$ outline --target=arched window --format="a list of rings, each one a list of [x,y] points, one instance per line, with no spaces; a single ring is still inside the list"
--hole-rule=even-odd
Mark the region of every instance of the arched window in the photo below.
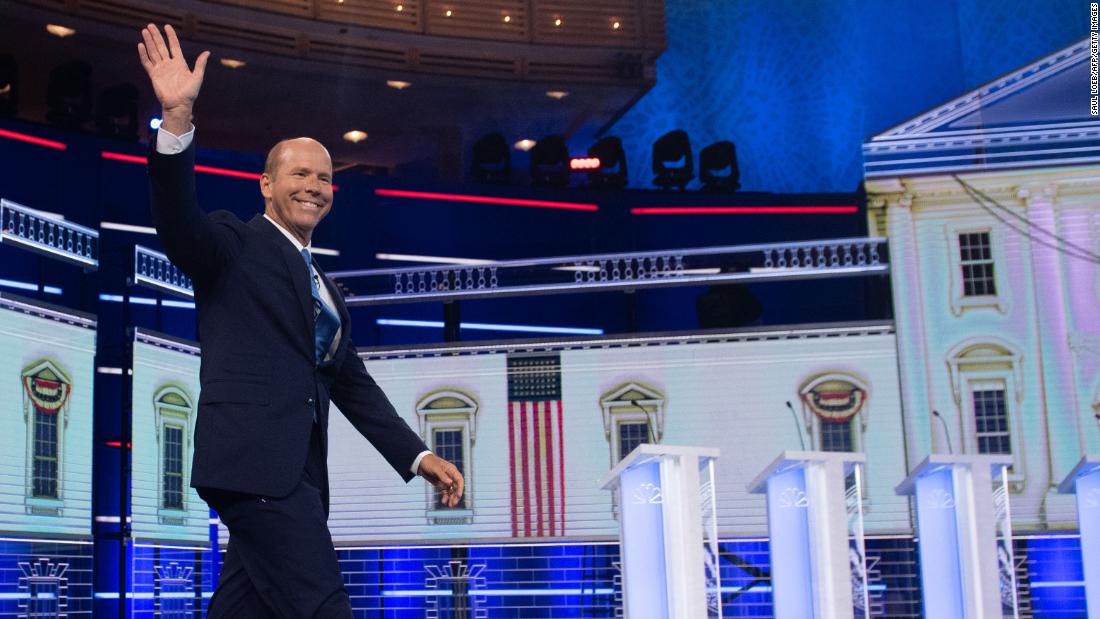
[[[471,395],[456,389],[441,389],[430,393],[422,398],[416,406],[421,436],[435,454],[453,463],[462,474],[466,482],[464,495],[453,509],[442,504],[442,494],[428,485],[428,502],[427,515],[429,522],[440,524],[460,524],[472,522],[474,501],[472,450],[476,438],[478,403]]]
[[[72,386],[71,378],[57,365],[49,359],[42,359],[26,367],[21,374],[24,397],[23,411],[27,437],[26,498],[28,512],[34,514],[60,515],[63,502],[63,487],[65,432],[68,422],[69,409],[68,404]]]
[[[1015,346],[999,338],[986,337],[965,339],[947,352],[947,360],[954,400],[958,408],[957,424],[960,430],[960,448],[964,453],[1012,455],[1014,461],[1009,476],[1017,490],[1024,477],[1018,434],[1020,407],[1023,396],[1021,354]]]
[[[603,416],[605,435],[609,443],[611,465],[613,466],[629,454],[639,445],[645,443],[655,444],[660,442],[663,435],[665,412],[665,396],[655,389],[638,382],[629,382],[620,385],[605,394],[600,400]]]
[[[814,377],[805,383],[800,390],[800,394],[806,426],[812,438],[812,448],[821,451],[846,452],[863,452],[863,435],[866,429],[866,406],[869,390],[863,381],[847,373],[829,373]]]
[[[158,507],[161,522],[165,524],[186,524],[189,452],[192,438],[193,398],[185,391],[176,385],[165,385],[155,392],[153,405],[155,410],[159,468],[158,483],[159,494]]]

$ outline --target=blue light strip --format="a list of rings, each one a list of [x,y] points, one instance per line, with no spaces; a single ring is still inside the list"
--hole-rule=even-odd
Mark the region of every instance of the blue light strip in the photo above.
[[[0,286],[13,288],[23,290],[34,291],[36,292],[40,290],[45,293],[58,295],[62,294],[62,289],[54,286],[40,286],[37,284],[0,278]]]
[[[605,330],[594,328],[567,327],[524,325],[461,322],[460,329],[489,331],[583,335],[603,335]],[[427,328],[443,328],[445,324],[441,321],[434,321],[379,318],[375,323],[381,326],[423,327]]]
[[[611,595],[616,591],[611,588],[601,588],[589,589],[574,588],[570,589],[468,589],[465,594],[472,597],[482,596],[491,597],[526,596]],[[382,597],[446,597],[454,595],[451,589],[416,589],[414,590],[383,590]],[[719,588],[719,593],[772,593],[772,586],[759,584],[746,589],[738,587],[728,586]],[[872,592],[883,592],[887,589],[885,584],[869,585],[868,590]]]
[[[128,300],[130,303],[143,305],[156,306],[158,303],[157,299],[145,297],[137,297],[133,296],[127,297],[115,294],[100,294],[98,298],[102,301],[122,303]],[[188,309],[195,309],[194,302],[169,299],[163,299],[158,302],[163,307],[168,307]]]

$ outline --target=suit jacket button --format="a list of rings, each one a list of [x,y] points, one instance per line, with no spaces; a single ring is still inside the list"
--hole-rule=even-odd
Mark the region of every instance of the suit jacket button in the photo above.
[[[315,398],[311,397],[307,399],[306,402],[309,405],[313,405],[314,403],[314,399]]]

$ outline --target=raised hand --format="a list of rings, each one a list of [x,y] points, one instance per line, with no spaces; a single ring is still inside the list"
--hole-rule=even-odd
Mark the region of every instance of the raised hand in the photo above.
[[[138,44],[139,59],[149,78],[163,110],[163,126],[167,131],[179,135],[189,130],[192,108],[200,90],[210,52],[205,50],[196,59],[193,70],[189,67],[183,56],[178,37],[171,25],[166,25],[167,44],[157,27],[152,23],[141,31],[143,42]]]
[[[442,501],[448,507],[456,507],[464,492],[464,480],[461,474],[453,464],[433,454],[428,454],[422,459],[417,473],[442,493]]]

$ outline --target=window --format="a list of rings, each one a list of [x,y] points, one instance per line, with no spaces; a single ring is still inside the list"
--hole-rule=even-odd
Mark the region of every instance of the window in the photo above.
[[[1007,314],[1009,301],[1003,274],[1013,269],[1014,263],[1007,262],[1003,250],[1002,232],[989,226],[962,224],[952,222],[944,226],[947,244],[947,277],[941,277],[939,273],[930,273],[931,281],[943,279],[949,287],[947,292],[953,314],[960,317],[964,311],[980,308],[992,308]]]
[[[868,388],[862,380],[844,373],[828,373],[816,376],[804,384],[800,390],[800,399],[803,405],[803,418],[812,440],[813,449],[834,452],[862,452],[862,435],[866,428],[866,404]]]
[[[182,510],[184,506],[183,501],[183,439],[184,429],[178,425],[166,424],[164,430],[163,469],[163,491],[162,504],[164,508]]]
[[[451,462],[460,471],[465,471],[464,433],[462,428],[435,428],[433,431],[432,450],[436,455]],[[434,504],[436,509],[451,509],[444,504],[442,493],[437,490],[433,489],[435,496]],[[465,494],[454,508],[465,509]]]
[[[193,400],[187,392],[175,385],[164,385],[154,393],[154,405],[159,456],[158,460],[159,466],[159,519],[162,524],[185,525],[188,506],[188,492],[187,465],[190,461],[191,435],[193,412]]]
[[[969,338],[949,350],[947,359],[954,399],[958,407],[957,417],[953,420],[951,414],[945,415],[945,421],[961,430],[961,450],[965,453],[1012,455],[1013,462],[1009,469],[1010,488],[1017,493],[1022,490],[1026,472],[1017,441],[1018,415],[1023,396],[1023,383],[1021,375],[1021,354],[1015,347],[998,337]]]
[[[652,442],[649,436],[649,423],[646,421],[621,421],[618,423],[619,445],[619,460],[628,455],[640,444]]]
[[[58,435],[57,414],[48,414],[37,408],[34,413],[33,488],[32,497],[59,499],[57,490],[58,466]]]
[[[43,515],[61,515],[63,506],[65,434],[68,418],[68,405],[72,382],[66,373],[49,359],[42,359],[24,368],[21,374],[23,386],[23,416],[26,427],[26,499],[27,513]]]
[[[613,466],[627,456],[639,445],[646,443],[660,443],[662,437],[665,414],[665,396],[651,387],[638,382],[627,382],[606,393],[601,399],[605,436],[608,440],[610,451],[610,464]]]
[[[1005,398],[1003,385],[991,388],[983,388],[972,391],[972,401],[974,414],[975,434],[979,454],[1011,454],[1011,447]]]
[[[841,422],[825,422],[820,425],[819,442],[821,451],[838,452],[855,452],[851,421],[843,421]]]
[[[476,439],[478,403],[471,395],[458,389],[444,388],[430,393],[421,398],[416,407],[421,436],[435,454],[453,463],[464,477],[465,487],[463,496],[455,507],[445,506],[442,502],[442,495],[431,486],[426,486],[427,500],[426,516],[430,524],[468,524],[473,522],[475,498],[475,490],[473,480],[473,449]]]
[[[994,262],[991,249],[989,232],[967,232],[958,235],[961,274],[963,286],[963,296],[968,297],[996,295],[996,287],[994,277]]]

